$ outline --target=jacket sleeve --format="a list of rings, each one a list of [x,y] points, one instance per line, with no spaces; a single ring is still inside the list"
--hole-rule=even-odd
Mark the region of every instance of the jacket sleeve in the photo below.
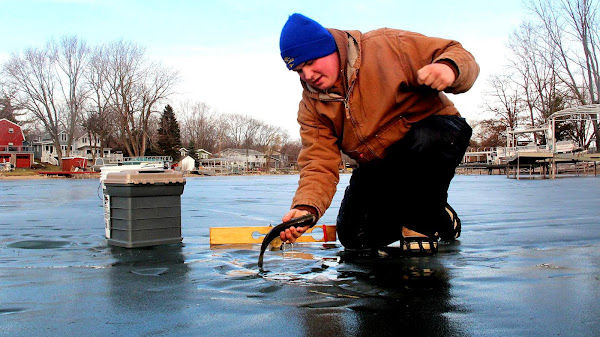
[[[472,54],[463,48],[461,44],[457,41],[425,36],[421,34],[403,31],[400,32],[399,39],[403,53],[405,58],[411,65],[415,85],[417,85],[417,77],[416,72],[422,67],[428,64],[439,62],[447,62],[455,65],[458,75],[453,84],[443,91],[450,93],[456,94],[468,91],[473,85],[479,74],[479,67]]]
[[[310,110],[306,103],[301,101],[298,115],[298,121],[300,125],[300,133],[302,144],[302,148],[299,154],[298,163],[300,167],[300,178],[297,190],[292,202],[292,208],[303,205],[314,207],[318,213],[318,217],[321,217],[330,205],[339,181],[339,171],[338,166],[341,160],[341,154],[335,134],[332,127],[328,125],[328,121],[318,117],[317,113]]]

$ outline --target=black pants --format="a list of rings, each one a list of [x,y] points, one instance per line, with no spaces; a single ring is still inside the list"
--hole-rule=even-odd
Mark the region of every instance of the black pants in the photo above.
[[[455,169],[460,163],[468,145],[472,130],[463,118],[452,116],[432,116],[414,124],[404,138],[390,147],[385,158],[369,162],[354,170],[340,207],[337,219],[337,229],[340,242],[347,248],[356,249],[364,249],[385,246],[400,239],[402,225],[423,234],[430,235],[448,225],[448,216],[445,210],[448,187],[454,175]]]

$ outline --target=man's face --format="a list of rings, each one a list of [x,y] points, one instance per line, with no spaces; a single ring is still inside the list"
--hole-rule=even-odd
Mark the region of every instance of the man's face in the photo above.
[[[331,88],[336,82],[340,72],[340,64],[338,54],[339,53],[335,52],[327,56],[305,62],[294,68],[293,71],[297,72],[302,80],[312,87],[324,90]]]

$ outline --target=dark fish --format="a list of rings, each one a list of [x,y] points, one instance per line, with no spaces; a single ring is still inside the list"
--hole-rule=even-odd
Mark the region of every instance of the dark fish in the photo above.
[[[266,235],[262,242],[261,249],[258,261],[258,267],[262,272],[263,260],[263,256],[266,249],[271,242],[275,239],[280,237],[280,233],[291,227],[300,227],[309,226],[309,228],[313,227],[316,222],[316,216],[312,214],[308,214],[303,216],[292,219],[286,222],[280,224],[272,228]]]

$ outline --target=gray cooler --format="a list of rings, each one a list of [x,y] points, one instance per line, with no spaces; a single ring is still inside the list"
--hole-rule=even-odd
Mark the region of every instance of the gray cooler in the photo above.
[[[131,248],[176,243],[182,242],[181,231],[181,206],[180,197],[184,190],[185,180],[182,173],[172,170],[131,170],[119,172],[109,173],[104,181],[108,205],[107,240],[110,245]]]

